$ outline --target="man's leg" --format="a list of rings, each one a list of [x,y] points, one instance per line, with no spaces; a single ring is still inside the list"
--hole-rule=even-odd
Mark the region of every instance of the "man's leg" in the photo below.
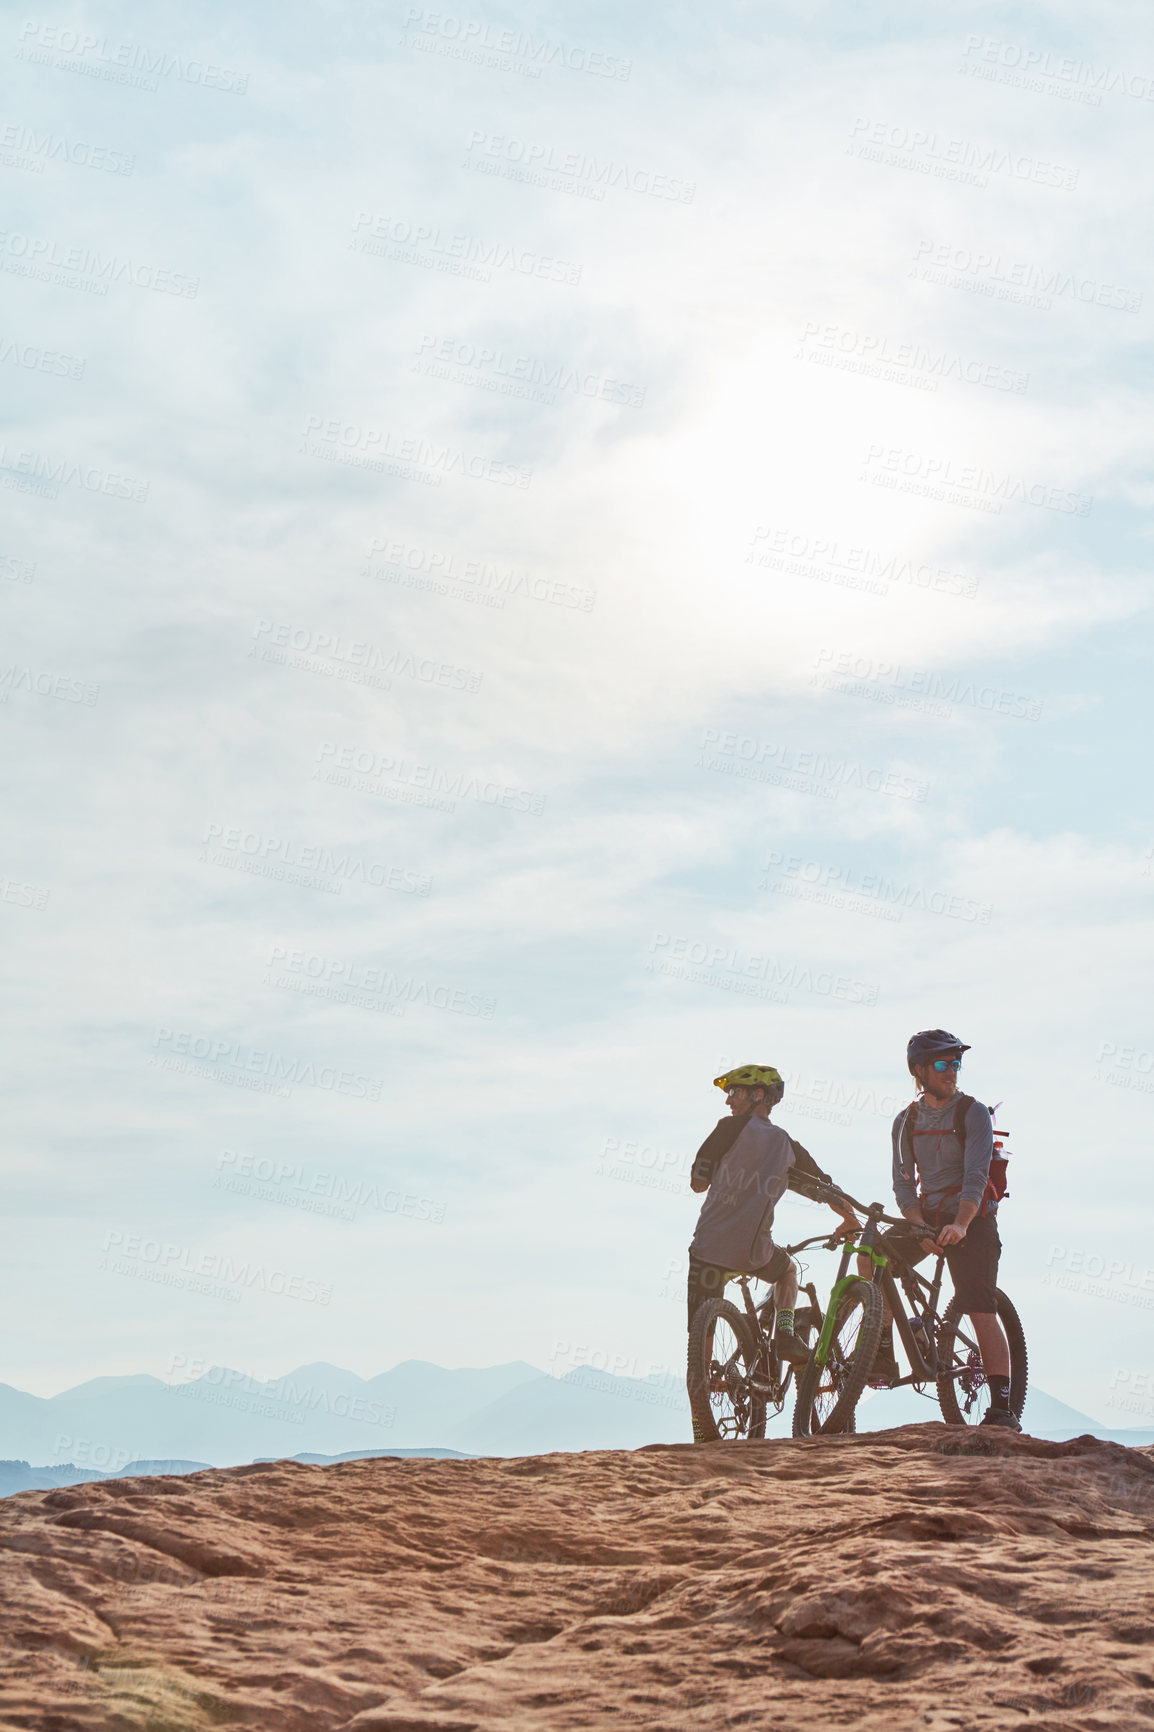
[[[798,1285],[797,1269],[792,1260],[778,1247],[764,1277],[773,1280],[773,1293],[776,1312],[776,1322],[772,1345],[776,1352],[791,1363],[803,1364],[809,1359],[809,1351],[795,1332],[794,1324]]]
[[[774,1284],[773,1289],[776,1317],[773,1345],[777,1352],[792,1363],[804,1363],[808,1356],[808,1350],[795,1332],[795,1312],[798,1288],[797,1271],[791,1260],[787,1270]]]
[[[947,1255],[956,1295],[965,1309],[973,1328],[990,1394],[990,1407],[983,1422],[1019,1430],[1018,1420],[1010,1405],[1010,1357],[1008,1345],[996,1312],[996,1288],[1001,1246],[994,1216],[978,1216],[970,1224],[965,1239]]]
[[[782,1311],[788,1313],[789,1327],[792,1331],[798,1288],[798,1281],[796,1268],[791,1260],[787,1272],[774,1284],[773,1293],[779,1328]]]
[[[687,1326],[691,1327],[697,1307],[703,1300],[722,1296],[729,1272],[721,1267],[699,1260],[690,1254],[687,1284]]]
[[[1008,1345],[996,1313],[972,1311],[969,1316],[981,1355],[982,1365],[990,1395],[990,1406],[981,1423],[1020,1430],[1020,1423],[1010,1404],[1010,1357]]]
[[[970,1318],[982,1359],[983,1369],[988,1379],[995,1377],[1008,1381],[1010,1374],[1010,1357],[1008,1344],[996,1313],[972,1312]]]

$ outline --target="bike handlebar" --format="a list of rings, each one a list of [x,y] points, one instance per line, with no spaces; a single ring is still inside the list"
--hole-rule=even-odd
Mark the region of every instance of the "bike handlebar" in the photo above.
[[[841,1188],[823,1185],[815,1187],[821,1191],[826,1200],[849,1206],[860,1214],[879,1222],[909,1230],[915,1236],[919,1236],[916,1224],[903,1217],[888,1216],[877,1202],[867,1206]],[[828,1234],[817,1234],[794,1245],[780,1247],[790,1257],[814,1244],[822,1244],[831,1250],[837,1249],[846,1235],[835,1232]],[[934,1238],[934,1230],[927,1224],[924,1237]]]
[[[795,1245],[780,1247],[790,1258],[811,1245],[820,1243],[832,1249],[837,1243],[833,1235],[823,1233],[807,1239]]]
[[[881,1205],[876,1203],[869,1205],[864,1204],[839,1187],[820,1185],[826,1201],[848,1204],[859,1213],[890,1225],[912,1228],[915,1224],[910,1222],[904,1217],[891,1217],[884,1212]]]

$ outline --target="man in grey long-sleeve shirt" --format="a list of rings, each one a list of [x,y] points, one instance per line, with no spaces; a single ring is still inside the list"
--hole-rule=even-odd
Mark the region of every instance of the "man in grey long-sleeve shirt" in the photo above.
[[[958,1210],[948,1209],[953,1227],[964,1229],[978,1216],[985,1194],[993,1148],[992,1124],[988,1108],[976,1100],[970,1100],[964,1119],[964,1147],[959,1147],[955,1126],[957,1103],[956,1072],[932,1073],[931,1085],[950,1090],[943,1100],[931,1095],[928,1087],[916,1104],[900,1112],[892,1127],[893,1165],[893,1189],[900,1211],[912,1220],[933,1218],[951,1198],[957,1198]],[[906,1171],[902,1150],[903,1131],[910,1114],[915,1171]],[[972,1204],[974,1208],[962,1210],[962,1204]],[[967,1217],[959,1223],[957,1213]]]
[[[1001,1247],[996,1218],[997,1202],[988,1183],[993,1146],[991,1115],[982,1103],[958,1094],[957,1075],[967,1046],[943,1029],[920,1031],[907,1045],[907,1064],[919,1087],[918,1099],[895,1118],[892,1129],[893,1190],[900,1210],[917,1234],[897,1228],[884,1235],[878,1248],[888,1245],[909,1264],[935,1252],[945,1253],[957,1299],[971,1318],[992,1400],[983,1423],[1021,1429],[1009,1405],[1010,1361],[1008,1346],[997,1316],[997,1278]],[[900,1375],[894,1355],[892,1329],[885,1332],[874,1368],[878,1380],[896,1381]],[[968,1102],[959,1126],[959,1105]]]

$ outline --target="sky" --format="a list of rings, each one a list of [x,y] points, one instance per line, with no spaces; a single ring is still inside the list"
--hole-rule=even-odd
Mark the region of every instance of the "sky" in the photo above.
[[[262,1379],[320,1360],[371,1376],[405,1359],[655,1374],[683,1367],[689,1162],[724,1106],[710,1079],[741,1062],[774,1063],[788,1080],[776,1118],[858,1197],[889,1198],[889,1121],[911,1097],[903,1050],[913,1030],[944,1025],[971,1045],[962,1078],[1011,1134],[1001,1283],[1022,1312],[1037,1384],[1109,1424],[1154,1415],[1151,938],[1154,838],[1148,800],[1150,239],[1154,28],[1139,6],[835,5],[469,5],[459,14],[413,5],[67,7],[3,25],[10,86],[0,165],[5,183],[0,703],[5,789],[0,891],[8,1086],[2,1274],[8,1314],[0,1380],[44,1396],[91,1378],[223,1363]],[[794,1199],[779,1210],[780,1239],[799,1241],[831,1217]],[[827,1291],[834,1259],[814,1250],[807,1276]]]

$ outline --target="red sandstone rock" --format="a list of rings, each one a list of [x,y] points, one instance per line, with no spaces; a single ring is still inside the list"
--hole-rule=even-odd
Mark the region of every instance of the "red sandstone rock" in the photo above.
[[[469,1461],[376,1460],[321,1467],[284,1463],[20,1494],[0,1504],[2,1685],[0,1730],[204,1732],[223,1726],[287,1732],[557,1732],[580,1728],[697,1732],[748,1728],[944,1732],[1026,1727],[1048,1732],[1154,1731],[1154,1458],[1087,1437],[1065,1445],[931,1424],[857,1437]]]

